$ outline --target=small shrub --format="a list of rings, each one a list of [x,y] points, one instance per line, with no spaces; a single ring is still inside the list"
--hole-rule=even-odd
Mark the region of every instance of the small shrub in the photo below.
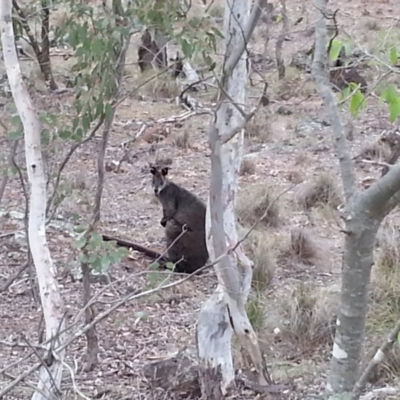
[[[240,167],[240,174],[241,176],[246,175],[251,175],[255,174],[256,170],[256,165],[254,160],[249,158],[243,158]]]
[[[260,184],[262,185],[256,185],[248,186],[239,193],[236,209],[239,222],[245,226],[250,226],[259,221],[262,216],[266,214],[264,218],[259,222],[259,226],[277,226],[279,221],[279,206],[275,198],[273,190],[269,186]]]
[[[337,208],[341,203],[341,198],[337,187],[335,181],[332,176],[325,174],[321,174],[315,181],[308,184],[303,185],[297,193],[297,200],[300,205],[307,210],[322,204],[328,205],[333,208]]]

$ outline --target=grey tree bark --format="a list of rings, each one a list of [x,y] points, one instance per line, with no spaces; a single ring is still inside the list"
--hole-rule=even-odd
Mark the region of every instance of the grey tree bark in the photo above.
[[[23,124],[27,172],[30,186],[29,225],[29,245],[37,274],[43,312],[46,328],[46,340],[54,339],[49,344],[49,348],[53,349],[48,361],[44,363],[39,372],[39,382],[37,390],[33,395],[32,400],[48,399],[59,393],[62,376],[63,361],[65,354],[65,349],[56,353],[54,349],[59,347],[63,343],[64,335],[57,335],[64,327],[63,317],[64,307],[55,275],[55,271],[46,239],[45,219],[46,199],[46,182],[41,149],[41,132],[42,128],[30,96],[23,82],[22,76],[14,42],[14,35],[11,16],[12,6],[12,0],[1,0],[0,5],[0,25],[3,53],[8,79],[17,110]]]
[[[327,387],[327,392],[332,395],[339,394],[350,394],[359,376],[359,365],[361,357],[364,337],[371,269],[374,262],[373,252],[376,236],[382,221],[400,201],[400,165],[393,166],[386,175],[363,192],[357,188],[355,173],[338,107],[337,100],[333,93],[330,85],[327,64],[327,53],[326,49],[327,39],[326,23],[327,13],[327,0],[314,0],[316,16],[315,49],[312,72],[325,107],[330,117],[335,147],[340,167],[345,196],[345,205],[343,214],[345,239],[342,272],[342,284],[339,310]]]
[[[241,250],[240,246],[230,251],[239,239],[236,229],[235,202],[238,183],[238,174],[242,155],[243,141],[243,129],[249,118],[241,108],[246,102],[245,88],[247,81],[246,59],[244,52],[261,12],[260,7],[261,1],[256,1],[249,17],[251,1],[243,0],[227,0],[225,4],[224,28],[225,40],[225,59],[220,84],[221,90],[214,121],[210,130],[209,140],[211,151],[211,180],[209,202],[207,212],[207,244],[211,260],[227,254],[215,267],[219,283],[215,293],[204,305],[199,315],[197,331],[197,344],[200,363],[200,381],[203,397],[207,399],[221,399],[227,392],[235,377],[232,359],[231,342],[233,332],[237,335],[241,344],[247,351],[256,370],[259,384],[271,383],[258,344],[257,336],[250,323],[245,308],[252,281],[252,263]]]

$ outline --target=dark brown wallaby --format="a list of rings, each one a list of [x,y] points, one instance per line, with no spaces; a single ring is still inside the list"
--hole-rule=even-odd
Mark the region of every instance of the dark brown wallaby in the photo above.
[[[163,208],[163,216],[160,222],[165,229],[166,244],[168,249],[167,256],[170,261],[176,264],[175,271],[187,273],[192,273],[205,265],[209,257],[206,245],[205,220],[206,220],[206,205],[197,197],[182,187],[167,179],[168,167],[164,167],[150,166],[150,171],[153,176],[152,185],[156,196],[159,200]],[[182,234],[183,230],[187,231]]]

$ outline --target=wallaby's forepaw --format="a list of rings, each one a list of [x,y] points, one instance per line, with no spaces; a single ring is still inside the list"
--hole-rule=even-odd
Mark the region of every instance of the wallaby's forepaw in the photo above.
[[[160,224],[163,225],[161,226],[165,228],[167,223],[169,219],[167,218],[162,218],[160,222]]]

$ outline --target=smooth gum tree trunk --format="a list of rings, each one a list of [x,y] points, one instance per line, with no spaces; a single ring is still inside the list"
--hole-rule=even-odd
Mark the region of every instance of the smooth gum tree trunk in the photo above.
[[[46,198],[46,183],[41,150],[41,126],[28,92],[24,85],[14,43],[14,35],[11,16],[12,4],[11,0],[1,0],[0,5],[0,25],[4,59],[9,82],[15,103],[24,128],[24,135],[27,171],[30,188],[29,219],[29,239],[30,249],[37,274],[46,329],[46,339],[54,338],[50,345],[53,350],[63,342],[63,334],[56,337],[59,331],[64,329],[63,317],[64,308],[55,274],[52,260],[46,239],[45,220]],[[40,368],[38,389],[33,395],[32,400],[52,399],[54,395],[59,394],[65,350],[57,352],[56,357],[49,357],[45,366]]]
[[[210,133],[209,141],[211,150],[211,178],[209,202],[207,212],[207,243],[211,261],[228,253],[215,267],[219,283],[215,293],[204,305],[199,314],[197,332],[197,344],[200,363],[200,381],[203,398],[210,399],[220,399],[225,396],[235,377],[231,349],[232,334],[236,333],[241,344],[247,351],[255,367],[260,384],[267,384],[266,371],[258,345],[257,337],[246,314],[246,303],[251,285],[253,264],[245,255],[239,246],[233,251],[227,251],[239,241],[236,229],[235,203],[243,144],[243,129],[238,129],[244,121],[243,116],[232,102],[242,108],[246,101],[247,68],[244,49],[260,14],[258,1],[254,6],[251,16],[249,14],[251,2],[244,0],[226,0],[224,23],[225,47],[225,61],[220,85],[223,87]],[[237,130],[236,136],[231,134]]]

